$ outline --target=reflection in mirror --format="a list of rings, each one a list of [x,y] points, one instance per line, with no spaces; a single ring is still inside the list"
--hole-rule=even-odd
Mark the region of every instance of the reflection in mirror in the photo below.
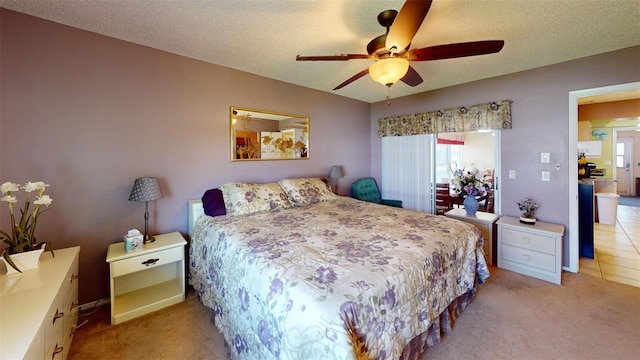
[[[305,116],[236,107],[230,107],[231,161],[263,160],[308,159],[309,155],[309,117]]]

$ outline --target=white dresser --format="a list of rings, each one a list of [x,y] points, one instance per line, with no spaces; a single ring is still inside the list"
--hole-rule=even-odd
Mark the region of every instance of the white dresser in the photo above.
[[[559,284],[561,284],[562,260],[562,242],[564,231],[563,225],[537,221],[535,225],[521,224],[518,218],[502,217],[498,221],[498,267]]]
[[[55,249],[55,259],[48,251],[41,255],[39,268],[12,275],[0,275],[0,359],[46,359],[59,360],[67,358],[77,322],[78,316],[78,268],[80,246],[63,249]]]

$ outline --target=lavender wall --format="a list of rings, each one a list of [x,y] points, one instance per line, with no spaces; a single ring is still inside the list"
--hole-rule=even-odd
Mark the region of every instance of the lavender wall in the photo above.
[[[351,181],[370,174],[369,104],[233,70],[103,36],[2,9],[0,13],[1,30],[0,165],[1,182],[45,181],[52,186],[47,191],[54,200],[50,210],[41,216],[37,233],[38,239],[50,241],[58,248],[81,245],[80,303],[108,296],[108,269],[105,259],[108,244],[120,241],[128,229],[144,227],[144,204],[127,201],[134,179],[141,176],[158,176],[165,197],[150,204],[150,230],[154,233],[176,231],[187,232],[187,199],[199,198],[206,189],[239,180],[265,182],[296,176],[326,176],[331,165],[343,165],[346,177],[339,181],[339,191],[346,194]],[[311,120],[310,136],[311,150],[309,160],[230,163],[229,158],[229,109],[231,105],[309,115]],[[8,216],[4,204],[0,209],[0,228],[8,229]]]
[[[285,177],[315,175],[324,176],[332,164],[344,165],[346,177],[339,182],[340,193],[346,194],[353,179],[371,174],[380,180],[380,141],[377,135],[377,119],[386,116],[447,108],[509,98],[513,100],[514,129],[502,133],[502,175],[510,169],[517,169],[518,179],[503,182],[503,214],[519,215],[514,203],[528,195],[534,195],[541,205],[539,219],[568,225],[568,161],[575,161],[568,147],[568,91],[636,81],[640,80],[640,47],[633,48],[547,67],[393,100],[391,107],[384,103],[368,104],[248,74],[0,9],[0,182],[47,181],[54,204],[39,222],[38,234],[41,240],[53,241],[56,247],[82,245],[80,303],[108,296],[108,268],[105,261],[107,244],[119,241],[128,228],[142,228],[144,205],[126,201],[135,177],[159,176],[165,197],[150,204],[152,232],[187,231],[187,199],[200,197],[204,190],[233,180],[272,181]],[[232,105],[310,115],[311,119],[311,156],[310,160],[229,163],[228,109]],[[561,172],[552,171],[551,183],[540,182],[540,171],[548,169],[539,163],[539,152],[551,152],[551,162],[561,164]],[[8,226],[6,210],[0,206],[0,229]]]
[[[640,46],[513,74],[392,100],[391,107],[385,102],[371,104],[371,160],[372,176],[381,179],[381,142],[377,135],[377,119],[387,116],[422,112],[507,99],[513,100],[512,109],[513,129],[501,131],[501,173],[497,174],[502,179],[502,215],[520,216],[516,203],[531,195],[541,205],[536,214],[539,220],[563,224],[568,228],[569,220],[569,186],[578,186],[568,182],[569,161],[576,161],[576,151],[568,147],[569,130],[577,133],[577,128],[570,130],[568,124],[569,107],[568,102],[570,91],[634,82],[640,80]],[[568,263],[568,247],[569,233],[578,229],[567,229],[564,239],[564,265]],[[550,152],[551,164],[540,164],[540,152]],[[541,171],[550,171],[551,181],[541,182]],[[517,179],[508,180],[508,170],[516,170]],[[555,171],[555,163],[560,165],[560,171]]]

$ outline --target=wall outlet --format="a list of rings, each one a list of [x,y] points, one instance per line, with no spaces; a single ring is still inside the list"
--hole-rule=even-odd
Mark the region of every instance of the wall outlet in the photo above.
[[[549,163],[550,161],[550,154],[548,153],[541,153],[540,160],[541,163]]]
[[[542,181],[550,181],[550,172],[548,171],[542,171]]]

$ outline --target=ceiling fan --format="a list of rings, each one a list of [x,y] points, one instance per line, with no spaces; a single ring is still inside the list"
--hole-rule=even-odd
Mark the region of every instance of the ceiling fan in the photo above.
[[[332,90],[337,90],[368,74],[376,81],[389,87],[399,80],[413,87],[423,82],[422,77],[409,65],[409,61],[428,61],[463,57],[495,53],[499,52],[504,46],[504,40],[492,40],[445,44],[416,49],[410,49],[411,42],[427,14],[433,0],[407,0],[399,12],[395,10],[385,10],[378,15],[378,22],[387,29],[386,33],[371,40],[367,46],[367,54],[344,54],[329,56],[297,56],[296,61],[345,61],[355,59],[370,59],[377,60],[374,64],[348,79]]]

